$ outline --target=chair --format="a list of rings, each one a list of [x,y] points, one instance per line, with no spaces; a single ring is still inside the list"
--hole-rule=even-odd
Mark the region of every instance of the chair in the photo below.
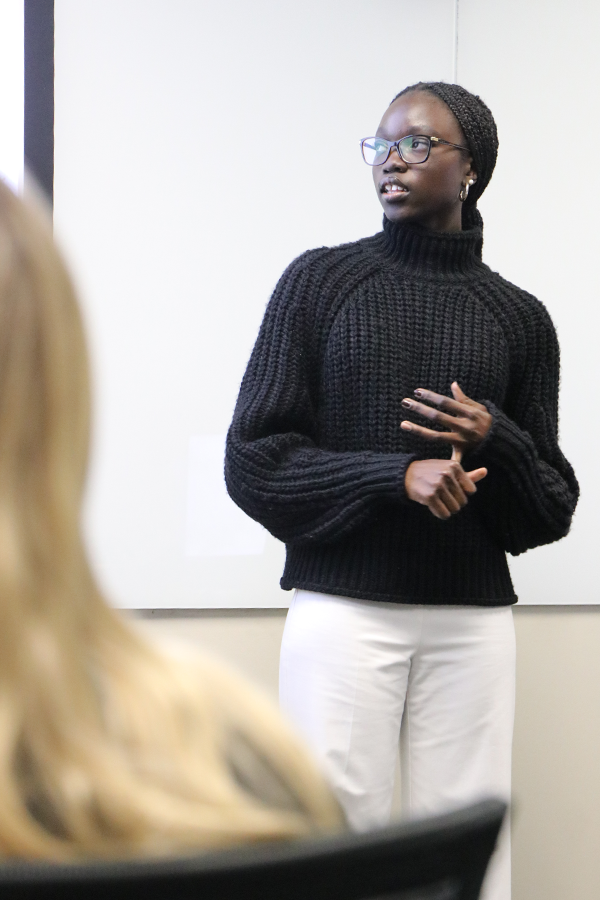
[[[51,900],[92,900],[123,897],[127,900],[301,900],[476,900],[507,806],[498,800],[485,800],[467,808],[428,819],[397,824],[370,833],[241,848],[184,858],[144,861],[94,862],[80,864],[10,863],[0,867],[0,900],[33,898]]]

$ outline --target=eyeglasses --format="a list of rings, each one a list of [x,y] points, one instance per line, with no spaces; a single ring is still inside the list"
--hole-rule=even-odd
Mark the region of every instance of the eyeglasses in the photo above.
[[[408,164],[420,164],[426,162],[430,155],[432,144],[444,144],[470,153],[468,148],[453,143],[433,136],[419,135],[409,135],[397,141],[391,142],[379,137],[370,137],[364,138],[360,142],[363,159],[370,166],[376,166],[384,164],[389,158],[391,151],[395,148],[404,162]]]

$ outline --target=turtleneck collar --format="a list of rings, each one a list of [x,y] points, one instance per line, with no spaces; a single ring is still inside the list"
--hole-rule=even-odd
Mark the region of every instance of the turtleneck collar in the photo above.
[[[482,229],[477,227],[459,232],[435,232],[414,223],[392,223],[384,215],[382,236],[384,254],[391,260],[401,265],[415,274],[435,276],[472,274],[483,265],[481,259],[483,239]]]

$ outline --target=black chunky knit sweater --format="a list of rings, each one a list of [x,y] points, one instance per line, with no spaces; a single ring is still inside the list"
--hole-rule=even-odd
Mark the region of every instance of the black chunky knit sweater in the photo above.
[[[289,266],[274,291],[244,378],[228,438],[225,469],[229,493],[238,505],[288,546],[281,585],[370,600],[422,604],[505,605],[516,601],[504,551],[517,554],[566,535],[578,496],[577,480],[557,444],[559,353],[553,325],[542,303],[500,277],[481,262],[481,230],[439,234],[414,225],[384,223],[382,232],[354,243],[306,252]],[[494,421],[484,442],[462,460],[466,470],[485,465],[490,471],[464,509],[446,521],[436,519],[427,508],[407,499],[404,489],[405,471],[414,459],[451,456],[451,446],[430,443],[399,426],[407,415],[400,402],[420,386],[449,396],[455,379],[468,396],[485,403]]]

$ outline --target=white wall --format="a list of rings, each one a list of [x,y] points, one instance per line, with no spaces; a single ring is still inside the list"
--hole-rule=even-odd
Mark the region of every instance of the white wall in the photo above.
[[[285,606],[289,596],[277,587],[283,563],[283,546],[254,527],[227,499],[200,494],[200,503],[188,511],[190,440],[194,435],[192,486],[198,493],[222,483],[220,458],[203,439],[226,432],[241,377],[271,290],[287,263],[306,248],[354,239],[380,229],[381,213],[357,140],[374,131],[386,105],[400,88],[419,78],[452,80],[454,60],[454,0],[427,0],[426,4],[391,0],[305,0],[301,3],[264,0],[217,3],[201,0],[56,0],[55,223],[80,282],[91,334],[96,388],[96,427],[88,515],[91,549],[104,581],[117,603],[131,607]]]
[[[595,604],[600,601],[600,555],[597,551],[600,497],[600,468],[597,462],[600,430],[595,410],[597,385],[600,380],[600,270],[597,265],[599,234],[597,212],[600,202],[600,170],[595,156],[600,136],[598,109],[600,4],[585,0],[459,0],[458,81],[482,96],[493,111],[499,128],[500,150],[497,170],[480,204],[485,223],[484,259],[501,274],[539,297],[547,306],[558,330],[562,356],[561,413],[561,444],[580,481],[582,493],[571,534],[565,540],[515,559],[511,566],[518,595],[526,602]]]
[[[481,204],[486,223],[485,259],[505,276],[538,295],[547,305],[557,326],[563,352],[562,443],[581,480],[583,493],[573,532],[565,541],[520,557],[512,565],[518,593],[526,603],[598,603],[595,538],[600,479],[594,452],[597,428],[591,389],[598,367],[595,334],[598,289],[593,212],[600,188],[589,153],[597,130],[594,89],[600,64],[595,47],[600,7],[589,2],[496,0],[327,0],[215,4],[206,0],[56,0],[56,110],[55,221],[79,278],[90,326],[96,387],[96,428],[88,509],[90,545],[103,579],[116,603],[131,607],[283,607],[290,596],[278,589],[284,548],[231,505],[223,490],[220,450],[241,377],[270,291],[286,264],[305,248],[353,239],[380,228],[380,209],[357,149],[357,138],[374,129],[391,95],[411,80],[455,77],[487,100],[499,122],[501,148],[497,172]]]
[[[17,188],[22,186],[23,178],[24,134],[24,7],[23,0],[1,0],[0,7],[0,176]]]

